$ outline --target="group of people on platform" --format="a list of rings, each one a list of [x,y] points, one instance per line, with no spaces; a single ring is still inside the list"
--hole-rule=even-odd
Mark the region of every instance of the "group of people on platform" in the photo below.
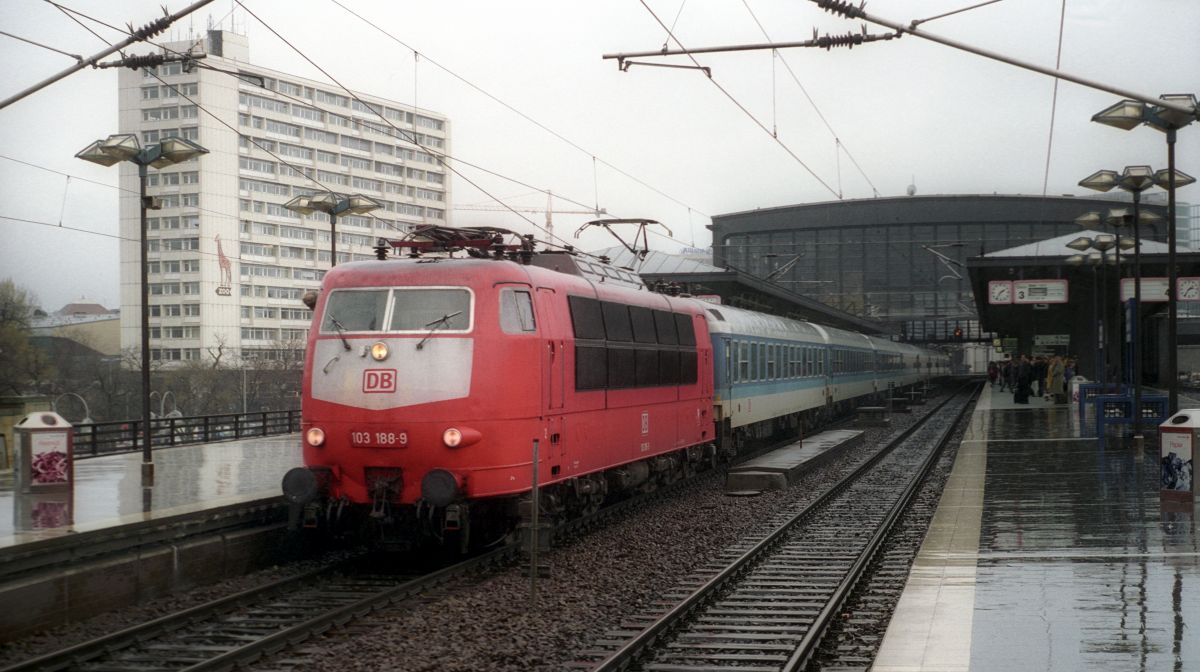
[[[989,362],[987,370],[989,381],[993,388],[998,385],[1002,392],[1007,390],[1013,392],[1015,404],[1028,404],[1030,396],[1037,396],[1056,404],[1067,404],[1067,384],[1076,374],[1076,362],[1075,358],[1056,355],[1031,357],[1025,353],[999,361]]]

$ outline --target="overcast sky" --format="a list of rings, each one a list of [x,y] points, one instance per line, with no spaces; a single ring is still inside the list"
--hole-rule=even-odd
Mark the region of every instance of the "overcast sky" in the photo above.
[[[452,154],[517,182],[464,166],[455,167],[490,194],[518,207],[543,209],[546,198],[532,189],[553,189],[558,210],[604,207],[611,216],[655,218],[670,227],[674,238],[652,237],[652,248],[673,252],[683,245],[710,245],[710,215],[799,203],[902,195],[912,182],[920,195],[989,193],[1042,194],[1054,80],[910,36],[846,50],[797,49],[697,56],[712,72],[712,82],[698,71],[635,66],[623,73],[603,53],[659,50],[668,38],[651,9],[686,47],[765,42],[755,16],[774,42],[808,40],[814,31],[844,33],[860,26],[826,14],[806,0],[677,0],[381,2],[338,0],[391,35],[371,27],[331,0],[246,1],[246,6],[332,75],[352,89],[436,110],[452,119]],[[78,149],[117,130],[116,71],[87,69],[0,111],[0,217],[0,274],[30,288],[50,311],[82,296],[114,308],[118,302],[116,171],[74,159]],[[1200,92],[1200,3],[1193,0],[1067,0],[1061,60],[1064,71],[1148,94]],[[1119,97],[1061,81],[1047,193],[1085,195],[1076,182],[1098,169],[1138,164],[1166,167],[1164,136],[1145,127],[1127,133],[1089,122],[1090,116]],[[1050,67],[1055,64],[1061,4],[1052,0],[1008,0],[922,25],[925,30]],[[218,0],[176,26],[165,38],[186,39],[214,23],[249,35],[252,63],[324,81],[302,57],[229,0]],[[91,56],[105,45],[46,1],[4,0],[0,5],[3,31],[72,53]],[[73,64],[71,58],[0,35],[0,97],[6,97]],[[145,23],[158,15],[161,1],[66,0],[61,4],[116,25]],[[868,12],[905,23],[976,3],[971,0],[872,0]],[[456,211],[455,224],[490,224],[542,234],[512,213]],[[1179,169],[1200,177],[1200,125],[1179,132]],[[495,203],[461,178],[451,178],[455,205]],[[556,214],[555,233],[569,239],[587,215]],[[596,233],[579,241],[588,250],[611,244]],[[479,88],[555,132],[559,138],[480,92]],[[1180,190],[1182,201],[1200,202],[1199,186]],[[107,28],[92,26],[110,42],[122,37]],[[185,0],[166,0],[171,11],[188,5]],[[525,215],[543,225],[543,214]]]

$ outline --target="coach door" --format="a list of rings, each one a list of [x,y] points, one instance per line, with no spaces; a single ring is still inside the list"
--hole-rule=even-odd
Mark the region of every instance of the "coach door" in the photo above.
[[[539,287],[537,291],[538,299],[538,317],[544,345],[543,352],[543,388],[546,401],[545,408],[551,411],[561,411],[564,403],[565,363],[566,354],[560,326],[554,306],[556,295],[553,289]]]

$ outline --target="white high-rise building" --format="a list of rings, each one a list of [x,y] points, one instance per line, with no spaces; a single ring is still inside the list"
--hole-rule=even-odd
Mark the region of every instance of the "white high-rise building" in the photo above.
[[[330,217],[320,212],[301,217],[282,206],[294,196],[324,192],[366,195],[383,205],[369,216],[338,216],[338,262],[371,258],[377,237],[399,237],[417,223],[447,225],[451,175],[432,154],[450,152],[449,122],[445,116],[358,92],[363,105],[334,86],[250,65],[247,37],[214,29],[202,40],[206,56],[195,69],[169,62],[150,73],[123,69],[119,76],[119,131],[136,134],[144,146],[174,134],[196,142],[210,152],[196,159],[149,172],[148,194],[156,197],[162,208],[148,212],[151,357],[166,363],[222,357],[223,365],[243,358],[272,357],[302,349],[311,315],[300,299],[305,290],[317,288],[330,262]],[[121,348],[140,349],[139,201],[136,165],[121,163]],[[192,44],[184,41],[167,47],[185,53]]]

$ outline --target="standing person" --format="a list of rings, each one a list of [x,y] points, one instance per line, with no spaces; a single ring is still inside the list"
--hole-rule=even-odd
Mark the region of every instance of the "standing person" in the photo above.
[[[1036,396],[1040,397],[1044,397],[1046,393],[1045,386],[1045,382],[1047,375],[1047,362],[1045,356],[1037,356],[1033,362],[1033,382],[1036,383]]]
[[[1056,355],[1052,358],[1048,367],[1047,376],[1047,393],[1053,396],[1053,402],[1057,404],[1066,403],[1064,388],[1065,378],[1065,365],[1062,358]]]
[[[991,387],[995,389],[999,375],[999,367],[995,361],[989,361],[987,368],[987,374]]]
[[[1005,383],[1009,392],[1016,392],[1016,385],[1018,364],[1017,360],[1011,357],[1005,361],[1004,374]]]
[[[1028,355],[1022,354],[1019,360],[1014,366],[1016,373],[1016,386],[1014,394],[1014,402],[1020,404],[1028,404],[1030,396],[1032,392],[1031,386],[1033,378],[1033,365]]]

